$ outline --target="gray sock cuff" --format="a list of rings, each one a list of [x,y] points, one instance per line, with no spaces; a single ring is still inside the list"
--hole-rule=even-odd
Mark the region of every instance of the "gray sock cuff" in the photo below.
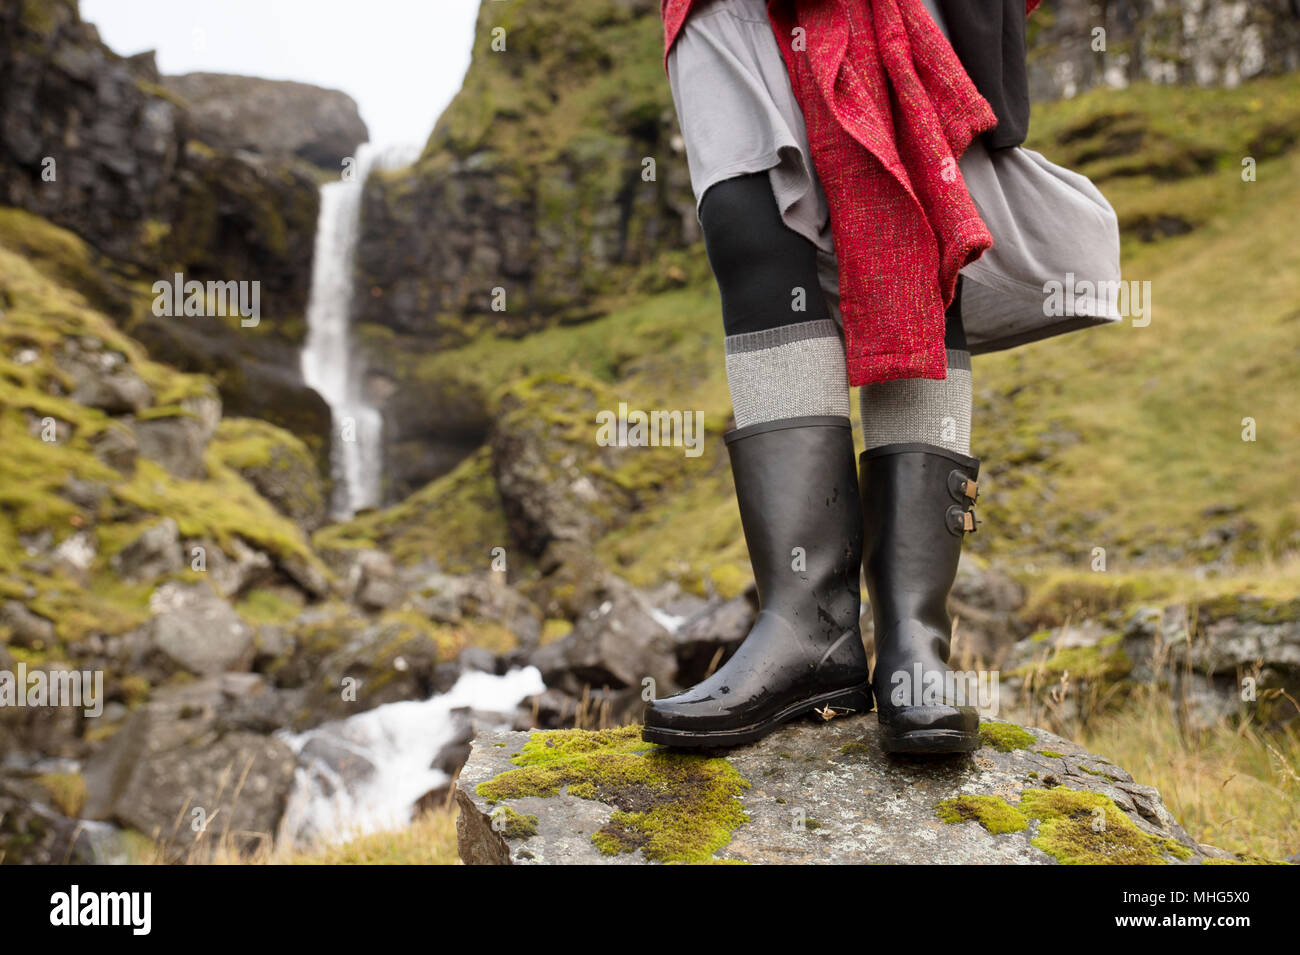
[[[807,322],[780,326],[770,329],[726,337],[724,341],[725,353],[729,355],[762,350],[819,338],[840,338],[839,326],[829,318]]]
[[[937,446],[966,455],[970,453],[972,383],[971,356],[967,350],[948,349],[946,353],[948,375],[944,380],[921,379],[898,379],[864,386],[859,391],[864,443],[867,450],[885,445],[917,442]]]
[[[727,337],[725,358],[727,377],[737,429],[764,422],[804,416],[850,416],[849,392],[843,342],[837,325],[831,320],[820,320]]]

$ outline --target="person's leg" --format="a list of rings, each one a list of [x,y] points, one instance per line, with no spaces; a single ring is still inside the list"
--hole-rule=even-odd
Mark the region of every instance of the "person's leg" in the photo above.
[[[969,456],[972,382],[969,355],[961,322],[958,293],[947,317],[948,374],[946,380],[898,380],[863,387],[860,394],[865,446],[860,462],[864,523],[864,568],[873,613],[875,658],[872,682],[886,752],[946,752],[974,750],[978,744],[978,712],[947,690],[952,626],[946,602],[955,576],[964,534],[974,529],[974,507],[979,461]],[[929,680],[941,688],[939,694],[926,693]]]
[[[700,209],[707,251],[721,290],[728,374],[737,427],[726,435],[743,527],[762,608],[755,625],[735,654],[712,676],[680,694],[649,703],[642,736],[652,742],[683,747],[736,745],[761,738],[788,719],[814,711],[824,715],[870,710],[869,672],[859,629],[862,520],[858,495],[844,350],[838,327],[828,314],[818,282],[815,246],[783,224],[766,173],[724,180],[706,191]]]
[[[772,420],[808,415],[849,416],[849,395],[841,333],[827,309],[819,283],[815,245],[783,224],[766,172],[726,179],[708,189],[699,205],[707,252],[721,293],[727,372],[737,429]]]

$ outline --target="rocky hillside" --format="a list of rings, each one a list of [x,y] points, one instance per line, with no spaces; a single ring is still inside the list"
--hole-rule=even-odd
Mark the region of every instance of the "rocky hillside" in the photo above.
[[[680,137],[662,65],[662,34],[657,0],[601,0],[583,4],[580,15],[564,0],[481,4],[473,58],[461,91],[439,120],[420,161],[408,170],[372,177],[367,187],[357,265],[355,316],[384,411],[390,498],[397,499],[447,470],[486,438],[483,398],[421,375],[422,360],[488,332],[513,338],[544,327],[588,320],[608,309],[601,300],[620,292],[652,292],[682,284],[684,271],[670,256],[699,237]],[[444,453],[430,460],[411,457],[412,445],[443,447]],[[506,50],[492,49],[493,30],[505,30]]]

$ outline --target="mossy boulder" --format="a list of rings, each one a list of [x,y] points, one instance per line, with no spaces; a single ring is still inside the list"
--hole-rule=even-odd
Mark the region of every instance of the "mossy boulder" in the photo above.
[[[1156,789],[1135,782],[1123,769],[1069,741],[1039,729],[1004,723],[984,723],[981,736],[987,743],[972,754],[926,759],[889,758],[882,753],[876,716],[790,723],[759,743],[724,751],[684,754],[642,742],[638,725],[599,731],[498,732],[479,736],[458,781],[460,854],[466,864],[807,863],[1012,863],[1183,864],[1230,858],[1228,853],[1194,842],[1166,809]],[[504,831],[503,810],[536,818],[536,832]]]
[[[213,453],[224,463],[236,471],[246,480],[282,514],[292,519],[307,531],[313,531],[324,522],[326,514],[326,489],[315,459],[306,445],[294,435],[268,422],[251,418],[224,418],[218,427],[213,440]]]

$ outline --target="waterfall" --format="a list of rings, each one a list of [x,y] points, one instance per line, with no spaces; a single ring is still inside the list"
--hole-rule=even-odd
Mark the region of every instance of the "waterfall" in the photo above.
[[[420,148],[408,145],[380,147],[368,143],[359,145],[350,178],[324,184],[321,188],[307,317],[307,334],[300,360],[304,381],[326,400],[332,415],[331,467],[334,491],[330,514],[341,520],[352,516],[358,509],[380,504],[382,469],[382,418],[379,410],[368,403],[364,391],[364,370],[352,345],[351,324],[354,258],[359,234],[362,197],[366,178],[373,169],[397,169],[416,160]]]
[[[448,692],[423,701],[413,700],[385,704],[342,720],[330,722],[297,735],[283,730],[276,734],[298,755],[294,785],[288,798],[277,841],[304,847],[334,843],[374,832],[404,827],[411,821],[414,804],[427,793],[451,782],[448,773],[437,765],[441,754],[469,737],[475,727],[508,726],[511,711],[526,698],[545,691],[538,669],[528,666],[500,676],[474,671],[464,672]]]

